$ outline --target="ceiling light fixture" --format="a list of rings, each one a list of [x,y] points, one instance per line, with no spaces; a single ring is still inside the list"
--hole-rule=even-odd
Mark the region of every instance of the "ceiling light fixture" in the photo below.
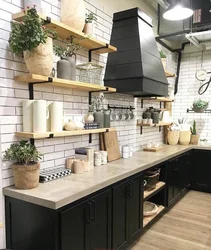
[[[163,15],[163,18],[168,20],[175,21],[179,20],[183,20],[192,16],[194,12],[193,11],[193,10],[189,8],[182,5],[181,2],[182,1],[177,1],[177,3],[170,6]],[[181,3],[178,3],[179,2]]]

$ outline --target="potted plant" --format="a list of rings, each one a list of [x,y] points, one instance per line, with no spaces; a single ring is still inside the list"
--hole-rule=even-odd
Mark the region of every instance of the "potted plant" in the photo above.
[[[158,51],[160,52],[160,56],[164,69],[166,69],[166,56],[164,52],[163,51],[163,50]]]
[[[10,145],[10,148],[5,151],[4,158],[5,160],[14,162],[12,165],[13,172],[14,176],[15,187],[18,189],[29,189],[37,187],[39,182],[39,176],[40,166],[39,161],[41,158],[42,154],[37,150],[35,146],[31,144],[26,141],[20,141],[19,143]]]
[[[197,134],[196,127],[196,122],[197,121],[193,120],[193,125],[191,128],[190,126],[191,136],[190,144],[197,145],[198,145],[199,139],[199,134]]]
[[[87,34],[88,35],[93,36],[93,21],[97,21],[97,18],[95,13],[90,12],[89,14],[86,13],[85,25],[84,26],[83,32]]]
[[[93,115],[95,107],[95,103],[93,101],[90,106],[89,104],[89,107],[88,112],[84,117],[84,121],[87,123],[93,122],[94,120],[94,116]]]
[[[192,110],[197,113],[201,113],[205,111],[207,109],[209,102],[205,101],[201,99],[199,99],[193,102]]]
[[[81,49],[81,45],[78,43],[73,41],[73,37],[72,36],[70,42],[67,43],[66,42],[64,46],[58,45],[54,45],[54,53],[62,59],[57,62],[57,77],[59,78],[72,80],[76,80],[76,52]]]
[[[45,28],[44,22],[37,13],[35,6],[33,8],[29,8],[25,11],[25,15],[22,22],[12,22],[11,26],[12,30],[10,34],[9,43],[11,50],[16,54],[21,55],[23,52],[24,59],[26,63],[27,68],[30,73],[43,75],[48,76],[51,74],[53,66],[53,45],[52,38],[56,38],[56,33],[49,29]]]

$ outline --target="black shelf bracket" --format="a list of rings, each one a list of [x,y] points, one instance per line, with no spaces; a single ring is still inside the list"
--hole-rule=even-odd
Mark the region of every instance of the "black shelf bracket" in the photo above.
[[[106,48],[110,47],[109,46],[109,45],[107,42],[106,45],[101,47],[90,49],[89,48],[88,54],[89,62],[93,61],[92,60],[92,52],[95,51]]]
[[[109,86],[108,88],[107,86],[105,90],[91,91],[89,93],[89,105],[91,105],[92,101],[92,93],[108,92],[107,91],[109,90]]]
[[[163,131],[162,130],[160,125],[159,128],[159,132]]]
[[[143,131],[143,127],[141,125],[140,127],[140,135],[142,135]]]
[[[48,81],[36,82],[32,82],[28,83],[29,97],[30,100],[34,100],[34,85],[37,84],[43,84],[53,82],[53,78],[52,77],[48,77]]]
[[[51,17],[47,16],[45,20],[44,21],[44,25],[52,23],[51,22]]]
[[[89,134],[89,143],[92,143],[92,134]]]
[[[35,139],[34,138],[30,138],[30,143],[31,145],[35,145]]]

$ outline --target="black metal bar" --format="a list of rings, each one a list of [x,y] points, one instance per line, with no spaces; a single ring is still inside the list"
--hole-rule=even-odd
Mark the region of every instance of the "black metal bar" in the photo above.
[[[49,137],[50,138],[54,138],[54,134],[50,134]]]
[[[124,106],[112,106],[108,104],[108,109],[124,109],[135,110],[135,108],[131,106],[126,107]]]
[[[191,109],[187,109],[187,113],[197,113],[195,111]],[[208,109],[202,112],[203,113],[211,113],[211,109]]]
[[[143,99],[141,99],[141,108],[143,108]]]
[[[35,145],[35,139],[34,138],[30,138],[30,143],[31,145]]]
[[[47,16],[46,19],[45,21],[44,19],[44,24],[47,25],[45,24],[50,24],[51,22],[51,18]]]
[[[90,63],[92,59],[92,52],[98,50],[106,48],[110,47],[108,46],[110,45],[106,43],[106,45],[101,47],[95,48],[89,50],[88,53],[89,57],[88,55],[89,61]]]
[[[159,132],[161,132],[161,126],[159,126]]]
[[[89,134],[89,143],[92,143],[92,134]]]
[[[53,78],[52,77],[48,77],[48,81],[36,82],[34,82],[28,83],[29,95],[29,99],[32,100],[34,99],[34,85],[37,84],[41,84],[46,83],[53,82]]]
[[[143,129],[141,125],[140,127],[140,135],[142,135],[142,129]]]
[[[162,102],[160,102],[160,110],[162,107]]]

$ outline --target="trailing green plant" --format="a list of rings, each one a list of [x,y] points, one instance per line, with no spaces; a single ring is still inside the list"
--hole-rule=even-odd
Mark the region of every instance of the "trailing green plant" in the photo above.
[[[193,102],[193,107],[202,108],[204,108],[208,106],[209,102],[207,101],[201,100],[203,99],[199,99]]]
[[[82,46],[78,43],[80,42],[75,42],[71,36],[70,42],[65,42],[65,45],[63,46],[59,45],[55,45],[53,46],[55,55],[59,56],[60,57],[70,57],[74,55],[75,56],[76,56],[76,52],[82,48]]]
[[[97,21],[97,18],[95,13],[91,12],[87,14],[86,12],[86,16],[85,21],[87,23],[92,23],[93,21]]]
[[[166,56],[164,52],[162,51],[164,50],[160,50],[159,52],[160,54],[161,59],[162,58],[166,58]]]
[[[18,143],[11,144],[10,148],[8,148],[5,152],[4,156],[4,160],[11,161],[15,162],[16,164],[25,165],[31,165],[36,163],[40,160],[42,155],[37,149],[35,146],[23,140]]]
[[[25,15],[22,22],[12,22],[11,25],[12,30],[10,34],[9,43],[9,45],[12,51],[16,54],[20,54],[27,50],[31,51],[33,49],[37,47],[41,44],[45,44],[49,35],[50,36],[54,39],[57,37],[57,33],[54,31],[45,27],[44,24],[44,20],[41,19],[37,13],[35,6],[26,10],[25,11]]]
[[[193,120],[193,125],[194,126],[190,127],[190,130],[192,135],[196,135],[197,134],[196,127],[196,122],[197,121]]]

